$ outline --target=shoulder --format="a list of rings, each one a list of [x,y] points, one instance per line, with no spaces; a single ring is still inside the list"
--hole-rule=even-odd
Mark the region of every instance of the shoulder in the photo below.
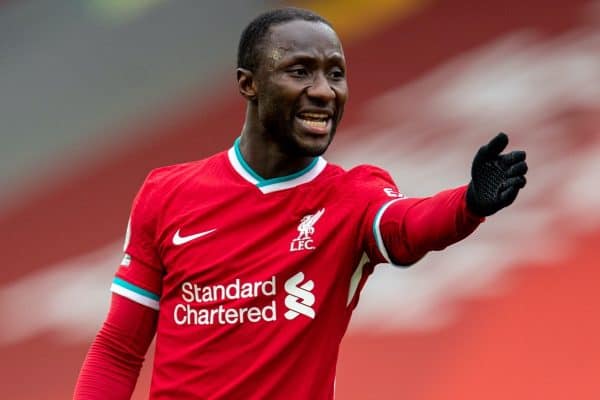
[[[389,172],[379,167],[372,165],[359,165],[349,170],[347,174],[348,176],[348,180],[355,189],[354,190],[370,198],[393,198],[401,196],[395,183]]]
[[[147,176],[143,185],[154,188],[158,187],[162,188],[172,186],[182,182],[188,182],[193,178],[199,176],[204,176],[208,174],[207,172],[214,171],[216,166],[223,162],[225,155],[224,151],[204,159],[164,166],[159,167],[151,170]]]
[[[356,166],[348,170],[346,170],[332,163],[331,165],[333,169],[332,173],[346,185],[354,186],[360,188],[365,188],[375,186],[379,187],[382,185],[391,185],[395,186],[394,180],[388,172],[382,168],[372,165],[365,164]]]
[[[384,169],[375,165],[363,164],[347,169],[337,164],[328,161],[325,171],[325,175],[330,178],[347,179],[353,179],[383,177],[387,179],[391,179],[389,173]]]
[[[218,175],[216,178],[210,178],[222,170],[224,151],[204,159],[159,167],[151,170],[147,175],[138,193],[138,198],[143,201],[153,203],[158,206],[162,199],[166,198],[175,193],[181,189],[208,179],[218,179]]]
[[[350,195],[356,198],[365,197],[369,198],[374,197],[378,197],[383,194],[386,197],[398,197],[398,189],[392,177],[385,169],[372,165],[365,164],[357,166],[347,170],[335,164],[328,163],[323,184],[329,187],[333,187],[338,190],[342,190],[346,195]]]
[[[393,180],[388,171],[387,171],[382,168],[373,165],[363,164],[350,169],[347,173],[349,179],[355,180],[364,184],[374,183],[372,182],[376,181],[385,181],[393,184]]]

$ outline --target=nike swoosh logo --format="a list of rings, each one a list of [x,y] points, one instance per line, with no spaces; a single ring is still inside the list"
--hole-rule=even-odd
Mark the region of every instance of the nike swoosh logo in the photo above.
[[[192,235],[184,236],[180,236],[180,230],[177,230],[173,237],[172,242],[176,246],[185,244],[191,241],[202,237],[210,234],[217,230],[216,229],[216,228],[209,230],[198,233]]]

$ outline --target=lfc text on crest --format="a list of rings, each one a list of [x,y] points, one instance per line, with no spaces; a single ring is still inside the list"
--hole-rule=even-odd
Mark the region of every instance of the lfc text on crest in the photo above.
[[[300,223],[297,228],[299,233],[297,237],[291,241],[290,246],[290,251],[292,252],[306,250],[312,250],[315,248],[314,241],[312,236],[315,232],[315,225],[321,217],[326,210],[323,208],[313,214],[307,215],[302,218]]]

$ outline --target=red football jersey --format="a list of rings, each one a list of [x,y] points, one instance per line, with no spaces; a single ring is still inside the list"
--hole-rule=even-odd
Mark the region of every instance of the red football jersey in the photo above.
[[[378,167],[362,166],[346,171],[318,157],[302,171],[283,178],[262,179],[245,163],[239,150],[238,140],[231,149],[204,160],[156,169],[149,175],[134,201],[125,248],[126,254],[113,282],[111,291],[159,311],[151,399],[333,399],[338,349],[363,285],[376,264],[390,261],[379,233],[381,216],[390,203],[403,199],[390,176]]]

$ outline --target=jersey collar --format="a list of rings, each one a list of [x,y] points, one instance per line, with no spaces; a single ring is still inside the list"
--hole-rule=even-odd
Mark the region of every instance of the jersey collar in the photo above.
[[[273,192],[292,188],[312,181],[324,170],[327,164],[326,160],[321,157],[315,157],[309,165],[303,169],[291,175],[269,179],[264,179],[253,170],[246,162],[243,158],[239,146],[240,138],[238,137],[228,152],[228,157],[231,164],[235,171],[244,179],[257,187],[261,192],[265,194]]]

